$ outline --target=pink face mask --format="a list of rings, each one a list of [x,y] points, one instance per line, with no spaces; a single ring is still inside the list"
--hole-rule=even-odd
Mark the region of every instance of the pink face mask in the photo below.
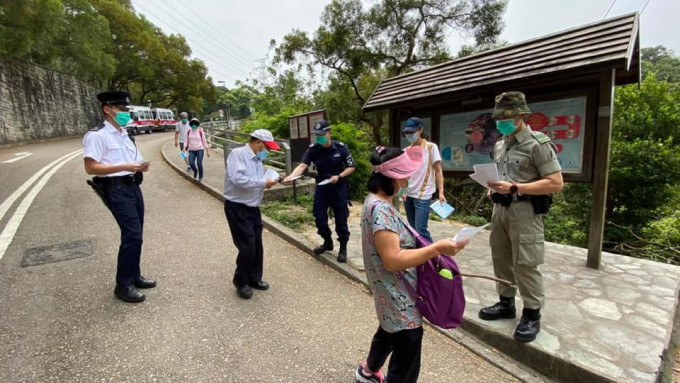
[[[421,146],[404,148],[404,153],[395,158],[385,162],[382,164],[372,166],[372,170],[393,179],[404,179],[409,177],[417,171],[421,167],[423,159],[423,149]],[[385,148],[379,147],[375,149],[380,152]]]

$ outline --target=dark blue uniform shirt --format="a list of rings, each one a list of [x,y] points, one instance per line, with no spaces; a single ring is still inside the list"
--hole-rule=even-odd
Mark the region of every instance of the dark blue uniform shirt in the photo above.
[[[316,178],[318,183],[323,180],[339,174],[347,167],[354,167],[355,163],[347,146],[342,142],[331,140],[331,146],[326,148],[319,144],[312,144],[303,155],[301,162],[308,166],[313,162],[317,168],[318,174]]]

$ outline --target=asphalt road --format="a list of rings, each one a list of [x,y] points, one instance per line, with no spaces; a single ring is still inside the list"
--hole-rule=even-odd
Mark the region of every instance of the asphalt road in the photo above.
[[[154,160],[142,187],[145,196],[146,210],[142,272],[160,283],[156,289],[146,291],[148,300],[140,304],[126,304],[114,298],[113,293],[119,230],[113,218],[87,185],[81,154],[62,165],[44,185],[30,205],[18,208],[28,194],[21,195],[0,221],[0,243],[9,244],[0,262],[0,382],[353,382],[353,370],[366,354],[377,324],[371,296],[362,288],[265,230],[265,278],[272,286],[268,292],[255,291],[253,300],[239,300],[231,283],[236,257],[221,203],[179,176],[161,160],[160,146],[172,138],[172,132],[138,136],[137,144],[146,160]],[[506,382],[514,379],[440,333],[426,327],[420,382]],[[53,161],[82,147],[78,138],[0,150],[0,162],[14,157],[15,152],[31,152],[35,154],[13,163],[0,163],[0,202],[5,201],[33,175]],[[88,256],[22,268],[22,259],[45,246],[79,245]],[[13,224],[18,229],[9,237]]]

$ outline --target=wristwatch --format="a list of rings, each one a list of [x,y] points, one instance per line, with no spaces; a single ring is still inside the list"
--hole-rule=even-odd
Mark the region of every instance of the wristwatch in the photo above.
[[[518,191],[518,187],[517,183],[513,182],[512,182],[510,187],[509,189],[511,194],[516,194]]]

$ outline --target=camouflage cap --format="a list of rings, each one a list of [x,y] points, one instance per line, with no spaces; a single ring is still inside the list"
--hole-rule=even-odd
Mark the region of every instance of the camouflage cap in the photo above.
[[[519,115],[531,113],[526,102],[525,96],[522,92],[516,91],[509,92],[505,92],[499,95],[495,99],[495,106],[492,117],[493,119],[510,118]]]

